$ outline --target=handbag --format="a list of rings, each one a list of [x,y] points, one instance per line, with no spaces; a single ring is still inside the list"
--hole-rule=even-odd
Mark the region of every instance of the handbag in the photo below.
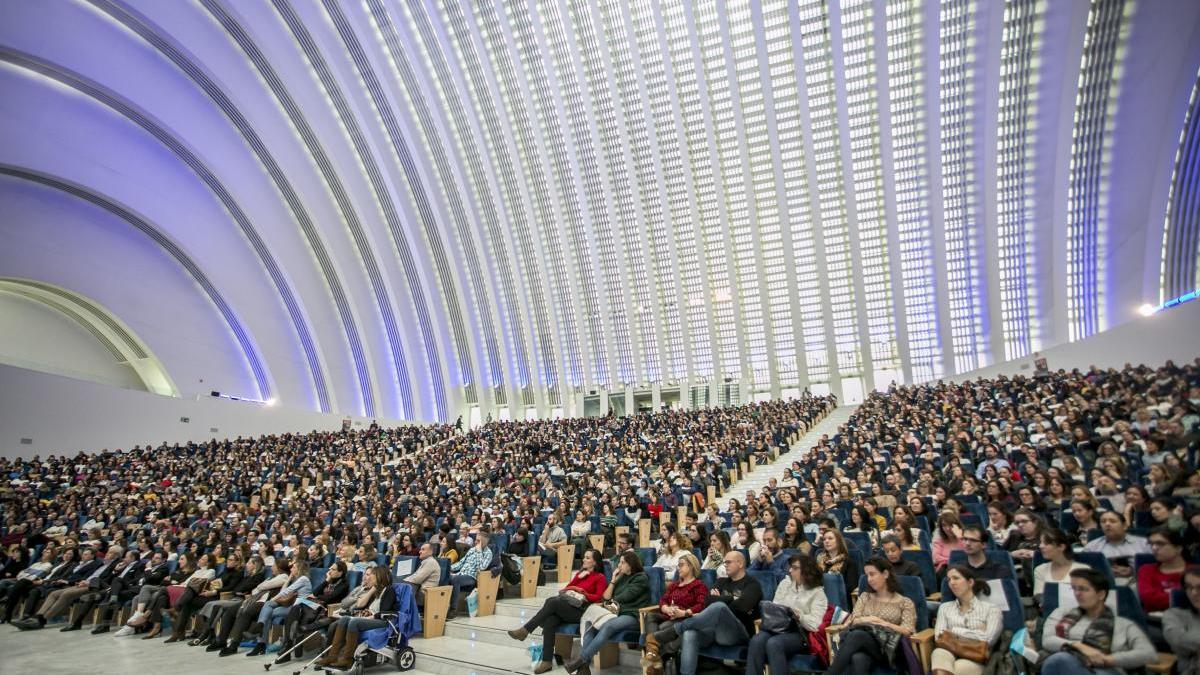
[[[588,606],[580,620],[581,634],[586,634],[589,628],[599,630],[603,625],[617,616],[614,606],[602,603],[594,603]]]
[[[944,649],[952,653],[955,657],[969,660],[978,663],[986,663],[989,656],[989,646],[987,641],[964,638],[950,631],[944,631],[937,636],[935,643],[937,647]]]
[[[785,605],[769,601],[762,601],[759,606],[761,617],[761,623],[760,630],[777,634],[793,631],[796,626],[794,614],[791,608]]]
[[[587,600],[583,594],[577,591],[570,590],[560,593],[564,600],[566,602],[571,606],[577,608],[583,607]]]

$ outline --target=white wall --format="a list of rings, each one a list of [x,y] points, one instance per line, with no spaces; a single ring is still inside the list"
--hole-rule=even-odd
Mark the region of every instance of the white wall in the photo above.
[[[0,454],[6,457],[74,453],[79,450],[126,449],[138,444],[195,440],[341,428],[343,416],[214,398],[180,399],[102,385],[0,364]],[[353,417],[354,426],[367,426],[370,419]],[[387,424],[402,424],[394,421],[379,420]]]
[[[15,294],[0,291],[0,363],[38,370],[130,389],[146,389],[131,367],[117,361],[116,357],[87,330],[64,315],[42,304]]]
[[[1047,349],[1037,353],[1046,358],[1050,370],[1078,368],[1085,369],[1092,365],[1103,367],[1120,367],[1127,363],[1157,366],[1170,359],[1179,363],[1200,357],[1200,301],[1193,301],[1155,315],[1132,320],[1113,329],[1074,343],[1068,343]],[[1000,374],[1033,373],[1036,354],[1028,357],[958,375],[948,379],[960,381],[982,377],[993,377]]]

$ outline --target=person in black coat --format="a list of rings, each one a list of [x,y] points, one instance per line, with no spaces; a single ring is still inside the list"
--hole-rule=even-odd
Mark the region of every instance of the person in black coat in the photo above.
[[[331,645],[326,656],[315,664],[320,667],[345,670],[353,664],[353,655],[361,633],[388,625],[387,616],[395,614],[398,610],[398,603],[389,568],[379,566],[366,569],[363,582],[371,586],[372,599],[367,609],[362,611],[359,616],[341,618],[331,625],[332,636]]]
[[[35,609],[44,604],[45,599],[53,592],[71,587],[87,579],[102,563],[95,558],[94,550],[84,548],[79,554],[79,561],[73,565],[69,563],[61,566],[52,573],[48,579],[36,585],[30,590],[25,603],[23,619],[28,621],[34,617]]]
[[[223,572],[218,576],[207,582],[202,590],[190,586],[184,590],[174,605],[176,614],[173,620],[174,627],[171,635],[163,643],[171,643],[186,639],[195,639],[199,636],[195,634],[185,636],[185,631],[193,615],[210,602],[219,600],[222,589],[233,587],[241,578],[242,562],[239,555],[233,554],[227,558]]]
[[[139,558],[136,551],[131,550],[126,552],[123,560],[118,565],[113,576],[109,578],[107,584],[101,584],[94,590],[80,599],[80,609],[76,622],[62,630],[78,630],[82,623],[96,606],[100,607],[101,613],[91,634],[100,634],[108,631],[114,609],[133,599],[137,594],[147,561]]]
[[[225,600],[212,600],[199,609],[198,616],[197,637],[189,642],[189,646],[203,646],[213,651],[219,650],[221,645],[214,645],[217,627],[222,624],[223,613],[232,611],[235,617],[242,603],[254,589],[266,579],[266,572],[261,556],[252,556],[242,567],[234,582],[226,585],[223,590],[232,592],[232,598]]]

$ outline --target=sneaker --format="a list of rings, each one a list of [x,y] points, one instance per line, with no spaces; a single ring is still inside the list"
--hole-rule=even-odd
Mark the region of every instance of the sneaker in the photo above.
[[[124,626],[115,633],[114,632],[114,637],[123,637],[135,634],[135,629],[130,626]]]

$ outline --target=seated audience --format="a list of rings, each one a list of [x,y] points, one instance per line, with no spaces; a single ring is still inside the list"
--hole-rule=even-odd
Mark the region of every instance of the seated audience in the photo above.
[[[646,635],[652,634],[676,622],[699,613],[706,607],[709,589],[699,578],[699,564],[695,556],[689,553],[681,557],[676,580],[670,581],[662,595],[657,610],[648,612],[645,616],[644,631]],[[668,634],[668,641],[659,643],[657,651],[646,650],[643,654],[642,665],[647,675],[659,675],[663,672],[662,655],[677,653],[681,642],[677,637],[672,640]],[[722,560],[722,570],[726,566]]]
[[[1134,568],[1134,559],[1137,554],[1147,554],[1151,552],[1145,537],[1127,534],[1124,516],[1114,511],[1106,511],[1100,517],[1100,524],[1103,536],[1089,542],[1082,550],[1102,553],[1109,561],[1114,577],[1118,583],[1128,584],[1133,580]]]
[[[583,628],[581,632],[581,647],[579,656],[565,664],[566,670],[573,675],[590,675],[589,660],[614,636],[624,632],[638,630],[638,611],[650,603],[649,583],[639,555],[635,551],[626,550],[621,555],[610,582],[605,589],[600,601],[603,610],[616,616],[606,620],[600,628]]]
[[[696,675],[700,649],[710,644],[729,646],[746,644],[754,631],[754,623],[759,615],[759,604],[763,597],[762,589],[757,580],[746,573],[748,561],[741,551],[730,551],[725,560],[728,576],[718,580],[709,593],[708,606],[698,613],[685,615],[646,635],[646,656],[653,663],[661,653],[659,645],[672,643],[677,638],[681,639],[679,650],[679,675]]]

